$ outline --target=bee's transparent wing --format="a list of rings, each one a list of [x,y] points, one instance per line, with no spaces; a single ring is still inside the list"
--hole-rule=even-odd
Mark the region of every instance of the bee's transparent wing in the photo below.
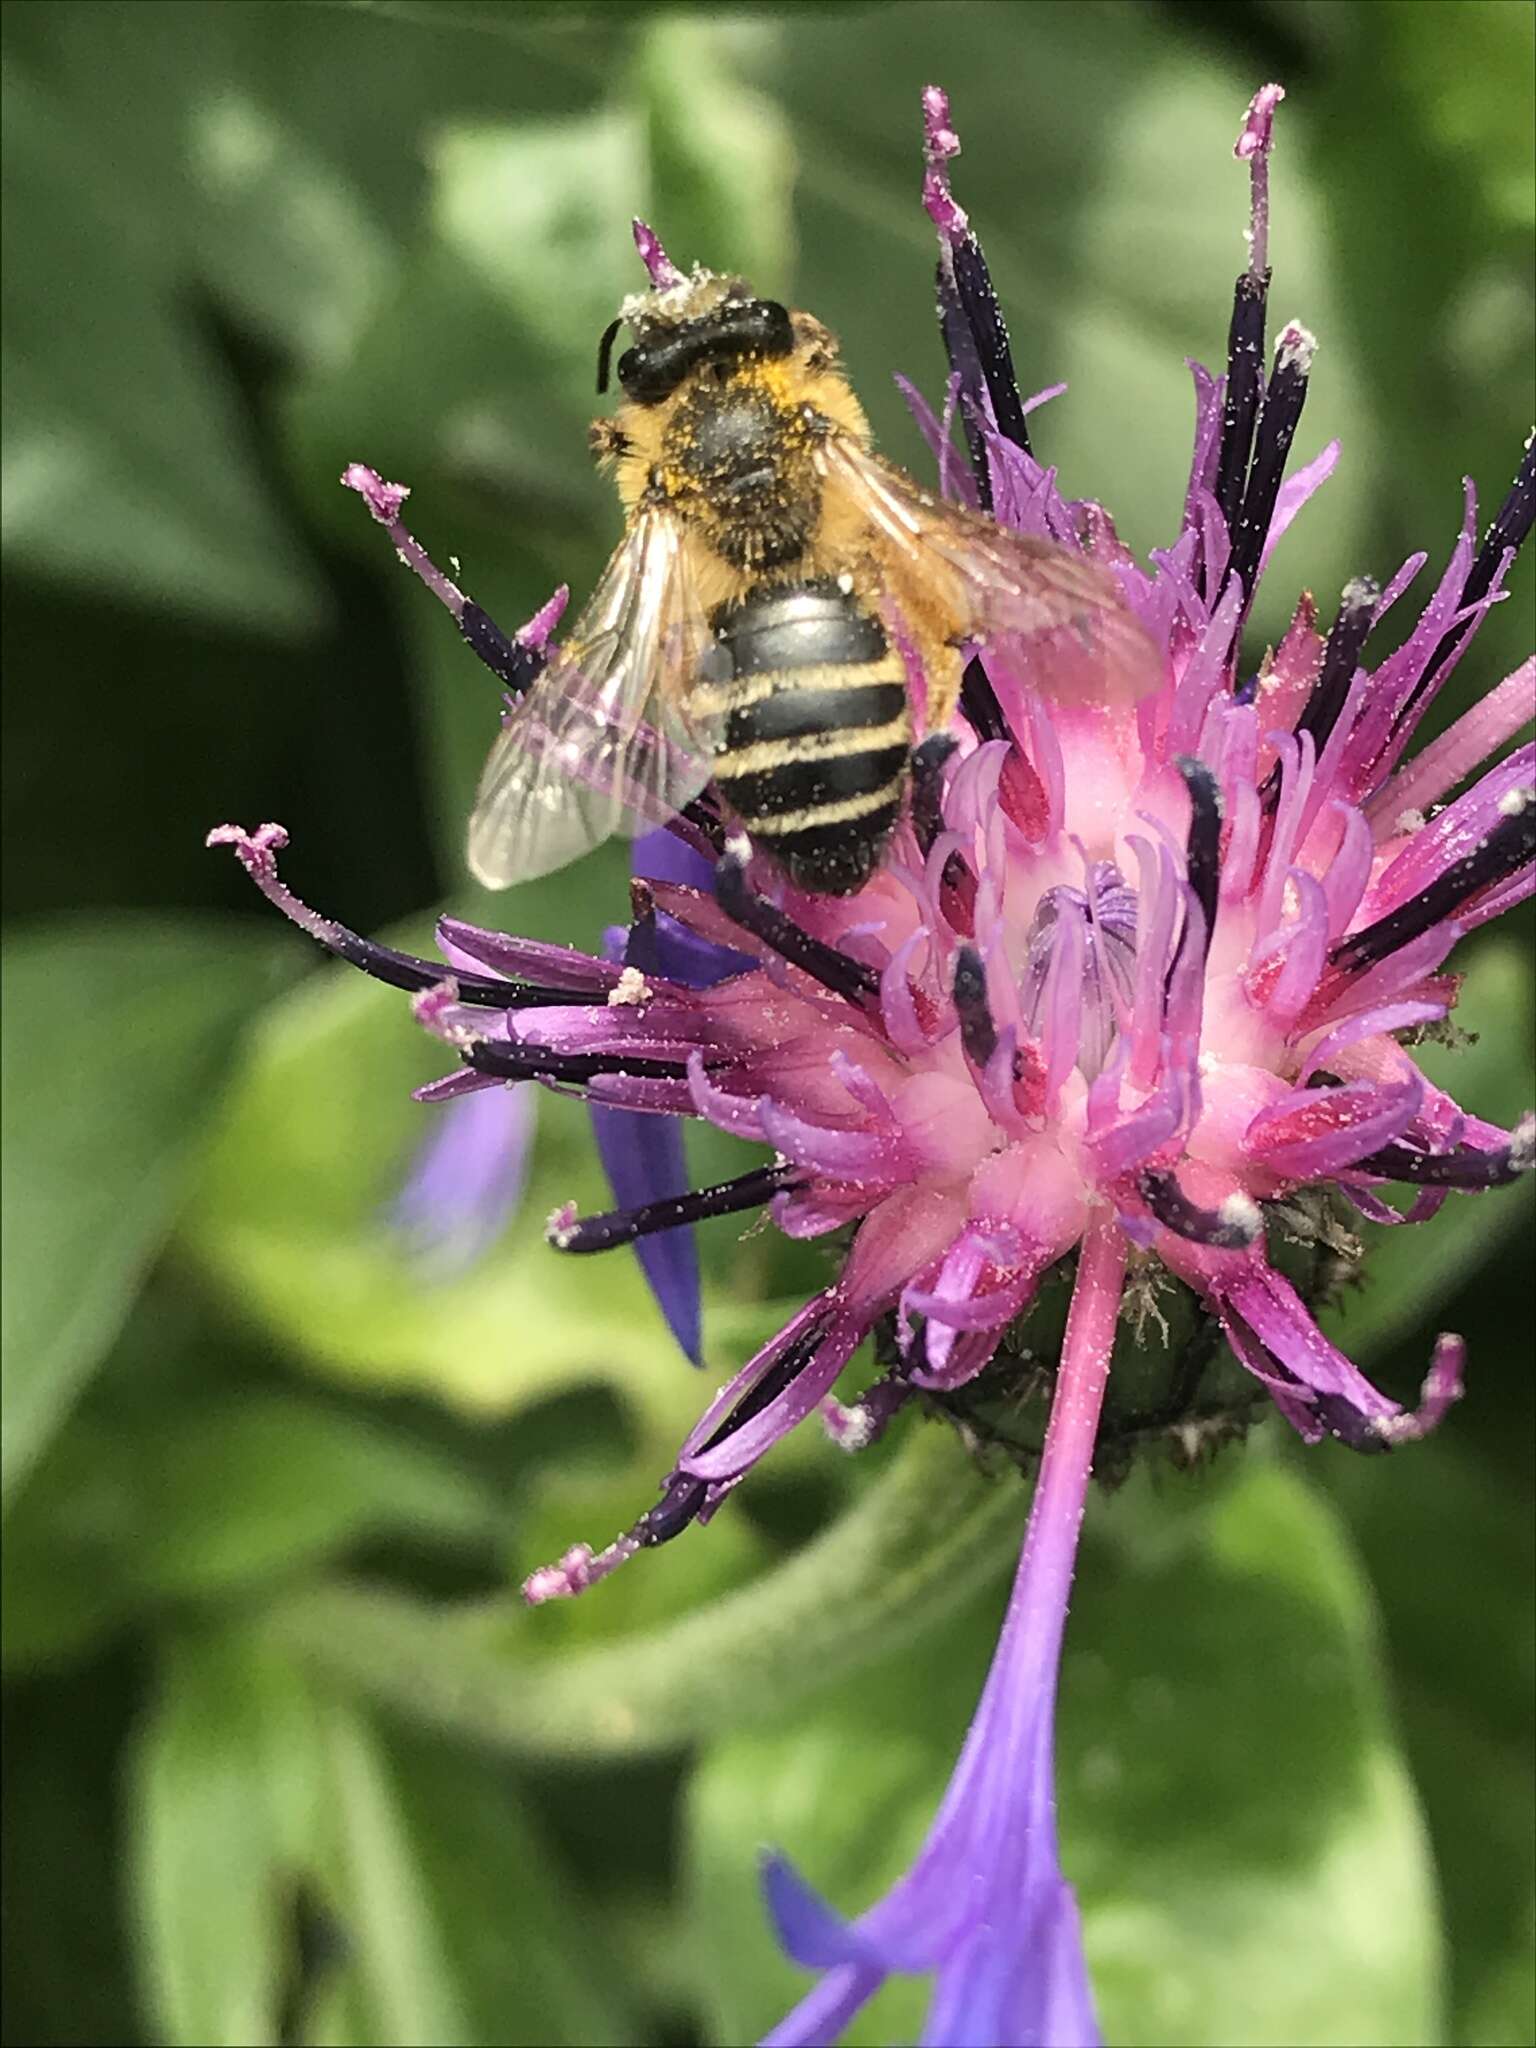
[[[834,432],[823,444],[819,455],[828,492],[863,523],[897,608],[912,620],[943,619],[952,639],[1009,643],[1034,681],[1059,694],[1093,694],[1101,703],[1129,705],[1159,686],[1162,662],[1150,638],[1126,607],[1113,578],[1101,564],[1051,542],[1010,532],[980,514],[947,502],[846,434]],[[944,723],[952,705],[928,705],[930,723]]]
[[[487,887],[499,888],[556,871],[615,833],[638,833],[665,823],[702,789],[710,777],[713,735],[684,720],[680,701],[708,640],[708,627],[694,598],[684,542],[675,522],[660,512],[640,512],[573,629],[508,718],[486,761],[469,824],[467,855],[470,870]]]

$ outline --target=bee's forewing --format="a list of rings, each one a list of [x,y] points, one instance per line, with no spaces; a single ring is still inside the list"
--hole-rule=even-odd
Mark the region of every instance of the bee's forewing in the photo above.
[[[828,490],[842,495],[870,533],[872,549],[898,606],[911,617],[941,621],[950,639],[1011,642],[1039,685],[1054,693],[1092,693],[1103,703],[1130,705],[1160,685],[1162,663],[1150,638],[1124,604],[1114,579],[1102,565],[1050,541],[1015,534],[983,516],[943,500],[845,434],[834,434],[822,445],[821,460]],[[941,722],[950,706],[930,707],[930,717]]]
[[[711,737],[685,722],[680,707],[682,686],[693,674],[708,630],[692,594],[683,543],[674,523],[658,512],[638,515],[568,638],[508,718],[487,759],[470,819],[467,853],[470,869],[485,886],[500,888],[555,871],[616,832],[641,832],[665,823],[703,788],[711,772]]]

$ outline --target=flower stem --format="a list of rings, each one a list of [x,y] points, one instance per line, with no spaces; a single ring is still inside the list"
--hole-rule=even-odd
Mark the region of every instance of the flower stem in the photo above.
[[[1084,1238],[1062,1351],[1056,1389],[1017,1584],[1020,1593],[1028,1583],[1031,1606],[1054,1623],[1055,1642],[1041,1640],[1039,1651],[1055,1659],[1063,1626],[1118,1318],[1127,1256],[1126,1240],[1108,1210],[1097,1215]]]
[[[979,1768],[1000,1770],[1031,1722],[1049,1746],[1058,1666],[1097,1433],[1108,1380],[1127,1259],[1127,1241],[1111,1211],[1097,1210],[1083,1240],[1046,1435],[1026,1535],[996,1652],[966,1747],[976,1747]],[[951,1792],[964,1777],[963,1756]]]
[[[540,1619],[507,1599],[443,1609],[395,1593],[334,1582],[289,1593],[266,1611],[267,1630],[312,1665],[423,1724],[522,1754],[595,1758],[666,1752],[726,1727],[773,1718],[794,1702],[911,1640],[986,1584],[1016,1543],[1021,1498],[1015,1486],[987,1479],[954,1433],[937,1425],[916,1430],[873,1484],[844,1516],[782,1565],[676,1621],[587,1650],[546,1659],[530,1654]]]

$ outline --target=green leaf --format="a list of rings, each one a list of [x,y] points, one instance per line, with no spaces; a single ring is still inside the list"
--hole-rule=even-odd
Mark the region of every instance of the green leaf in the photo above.
[[[1403,1460],[1330,1459],[1324,1469],[1369,1564],[1381,1604],[1407,1748],[1429,1821],[1444,1894],[1454,2000],[1454,2038],[1470,2045],[1519,2038],[1487,2017],[1530,1965],[1530,1846],[1536,1835],[1536,1768],[1530,1744],[1529,1705],[1536,1682],[1536,1622],[1530,1595],[1536,1552],[1523,1471],[1503,1474],[1456,1419]],[[1479,1398],[1476,1376],[1468,1407]],[[1528,2037],[1531,2004],[1523,2008]]]
[[[95,161],[90,140],[40,88],[9,71],[5,74],[6,246],[4,546],[10,562],[78,585],[257,627],[293,632],[314,622],[320,601],[307,569],[271,511],[220,371],[175,311],[162,252],[144,226],[150,208],[110,165]]]
[[[276,983],[274,949],[210,921],[147,917],[36,927],[6,945],[7,1026],[4,1043],[4,1432],[3,1475],[6,1492],[32,1467],[119,1327],[184,1195],[190,1153],[251,1006]]]
[[[458,1464],[381,1425],[294,1394],[260,1393],[190,1401],[169,1414],[157,1407],[130,1422],[79,1417],[58,1436],[20,1493],[8,1519],[3,1555],[4,1663],[14,1670],[78,1654],[97,1635],[145,1608],[170,1600],[213,1598],[288,1574],[367,1539],[389,1534],[436,1545],[477,1543],[486,1551],[499,1533],[499,1511],[481,1482]]]
[[[347,1702],[313,1689],[288,1659],[228,1629],[183,1640],[166,1659],[159,1700],[138,1742],[130,1775],[131,1896],[149,2009],[160,2037],[173,2044],[265,2044],[300,2021],[304,2038],[363,2048],[406,2041],[424,2048],[517,2048],[631,2038],[606,1970],[593,1965],[559,1873],[523,1812],[519,1787],[503,1770],[413,1737],[398,1745]],[[305,1977],[296,1908],[301,1895],[330,1938]]]
[[[276,2038],[285,1964],[284,1899],[304,1868],[322,1796],[320,1740],[314,1698],[286,1660],[233,1632],[176,1644],[165,1659],[159,1700],[136,1745],[130,1780],[131,1899],[146,2002],[160,2037],[177,2048],[255,2048]]]
[[[148,1463],[146,1494],[155,1514],[136,1546],[135,1569],[146,1585],[161,1593],[206,1594],[270,1576],[369,1536],[391,1532],[433,1540],[483,1538],[497,1526],[494,1506],[482,1487],[456,1463],[360,1417],[292,1396],[265,1395],[224,1402],[170,1421],[158,1447],[145,1447]]]
[[[781,106],[744,83],[740,72],[759,65],[775,45],[768,25],[662,14],[652,19],[641,42],[632,78],[645,114],[655,220],[675,261],[684,269],[697,260],[712,268],[740,271],[762,292],[778,294],[788,289],[795,241],[790,197],[796,157]]]
[[[1520,1939],[1496,1970],[1479,1985],[1469,2004],[1463,2023],[1453,2038],[1465,2048],[1527,2048],[1532,2036],[1531,2014],[1536,2010],[1536,1894],[1528,1901]]]
[[[1073,1600],[1058,1725],[1058,1787],[1065,1870],[1077,1887],[1102,2026],[1115,2043],[1421,2043],[1435,2038],[1438,1939],[1428,1858],[1407,1775],[1392,1740],[1366,1588],[1329,1510],[1289,1471],[1250,1458],[1227,1483],[1197,1482],[1155,1499],[1139,1483],[1095,1510]],[[737,1733],[713,1746],[693,1780],[688,1835],[697,1981],[712,2038],[756,2039],[806,1987],[804,1977],[777,1954],[757,1892],[757,1847],[777,1844],[835,1904],[853,1913],[873,1902],[911,1860],[943,1789],[985,1672],[997,1616],[996,1596],[957,1605],[944,1628],[837,1690],[789,1725]],[[846,2038],[869,2044],[917,2034],[926,1989],[908,1981],[888,1988]]]
[[[916,1432],[847,1514],[775,1570],[677,1620],[576,1654],[536,1662],[531,1653],[555,1618],[495,1602],[453,1613],[395,1595],[332,1584],[297,1593],[273,1606],[265,1624],[286,1648],[300,1652],[319,1671],[426,1725],[533,1756],[586,1760],[663,1753],[737,1722],[778,1721],[835,1674],[856,1670],[919,1634],[946,1605],[984,1576],[1019,1534],[1021,1503],[1015,1486],[984,1479],[952,1431],[931,1427]],[[680,1542],[709,1541],[708,1532],[691,1531]]]
[[[589,1918],[526,1813],[521,1789],[503,1764],[410,1734],[390,1733],[387,1764],[374,1752],[372,1774],[374,1801],[393,1800],[396,1808],[396,1869],[404,1843],[460,2009],[462,2033],[444,2037],[452,2044],[485,2044],[485,2048],[583,2048],[596,2041],[619,2048],[635,2038],[633,2021],[625,2010],[621,1971],[605,1944],[592,1940]],[[379,1998],[374,2027],[353,2038],[386,2044],[434,2038],[412,2030],[410,2009],[397,1993],[387,2005]],[[367,1846],[361,1838],[355,1845],[360,1860]]]
[[[1532,177],[1531,80],[1536,71],[1536,11],[1493,0],[1392,0],[1372,16],[1377,48],[1411,104],[1418,133],[1438,151],[1469,164],[1487,213],[1529,233],[1536,220],[1536,177]]]
[[[149,2048],[135,1989],[129,1935],[123,1910],[119,1788],[115,1769],[126,1723],[138,1702],[137,1676],[123,1660],[114,1667],[97,1666],[5,1690],[4,1828],[0,1833],[0,1869],[5,1895],[5,2038],[46,2048],[70,2048],[70,2043],[114,2043],[116,2048]]]
[[[363,2029],[357,2038],[364,2043],[420,2043],[422,2048],[455,2048],[469,2039],[467,2016],[448,1961],[441,1925],[434,1918],[430,1893],[406,1824],[383,1746],[370,1726],[350,1709],[332,1701],[322,1711],[322,1755],[328,1779],[329,1845],[328,1870],[346,1927]]]

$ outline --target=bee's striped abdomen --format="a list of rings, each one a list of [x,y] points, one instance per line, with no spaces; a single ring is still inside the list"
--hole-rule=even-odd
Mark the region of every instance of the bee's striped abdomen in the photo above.
[[[910,757],[911,732],[904,664],[876,621],[836,582],[766,587],[715,617],[716,639],[689,701],[698,715],[725,719],[715,762],[715,779],[723,798],[797,886],[819,893],[850,894],[866,882],[900,813]]]

